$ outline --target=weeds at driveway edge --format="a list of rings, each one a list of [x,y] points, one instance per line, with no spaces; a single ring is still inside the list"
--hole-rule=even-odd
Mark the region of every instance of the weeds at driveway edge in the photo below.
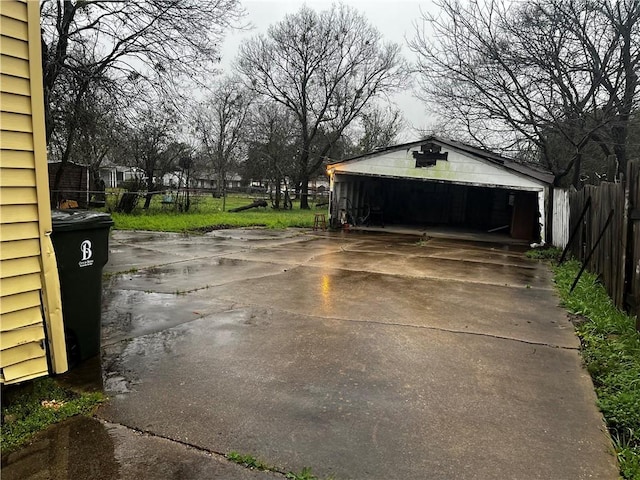
[[[598,406],[602,412],[611,435],[618,460],[622,477],[629,480],[640,479],[640,335],[635,326],[635,319],[616,308],[604,288],[598,281],[596,276],[590,273],[584,273],[574,291],[568,293],[581,265],[575,261],[570,261],[554,268],[554,280],[564,305],[575,317],[574,325],[581,342],[581,351],[584,363],[592,378],[598,398]]]
[[[277,468],[264,462],[249,454],[242,454],[236,451],[232,451],[226,455],[226,458],[231,461],[245,467],[245,468],[279,473],[284,473]],[[289,480],[321,480],[312,473],[312,469],[308,467],[304,467],[300,472],[287,472],[284,477]],[[330,477],[326,480],[332,480]]]

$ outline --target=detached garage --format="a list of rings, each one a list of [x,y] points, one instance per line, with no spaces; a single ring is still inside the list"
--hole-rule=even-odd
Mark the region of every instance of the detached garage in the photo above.
[[[487,151],[456,142],[431,137],[424,140],[391,147],[360,156],[331,163],[327,167],[331,180],[330,218],[333,225],[347,222],[353,224],[414,226],[420,228],[432,226],[446,226],[484,232],[499,232],[521,240],[536,241],[545,239],[545,222],[553,176],[549,173],[532,168]]]

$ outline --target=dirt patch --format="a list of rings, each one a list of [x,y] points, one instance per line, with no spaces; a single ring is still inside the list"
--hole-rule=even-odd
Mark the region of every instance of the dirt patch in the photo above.
[[[570,313],[568,315],[570,322],[575,326],[573,327],[577,327],[586,322],[590,320],[586,317],[582,315]]]

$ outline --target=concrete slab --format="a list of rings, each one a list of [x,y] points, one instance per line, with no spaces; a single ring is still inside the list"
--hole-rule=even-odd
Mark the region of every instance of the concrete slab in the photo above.
[[[239,229],[233,229],[215,230],[205,235],[216,238],[221,238],[239,240],[247,242],[258,241],[262,242],[271,240],[275,240],[280,242],[289,240],[306,235],[308,230],[295,228],[281,229],[249,228],[243,228]]]
[[[526,241],[514,239],[504,232],[495,232],[489,233],[481,230],[473,231],[466,228],[439,226],[427,226],[401,225],[391,224],[384,227],[378,226],[372,226],[368,227],[364,226],[352,227],[349,233],[363,233],[368,235],[375,234],[384,234],[403,235],[417,237],[425,237],[449,240],[477,242],[499,244],[505,246],[520,246],[520,248],[528,248]]]
[[[315,259],[319,259],[328,254],[341,252],[346,245],[338,242],[324,241],[311,241],[307,241],[283,246],[253,248],[232,253],[225,257],[240,260],[272,263],[293,266],[305,264]]]
[[[373,323],[358,323],[289,314],[278,310],[243,309],[232,316],[214,316],[131,341],[123,355],[122,375],[136,380],[129,393],[115,396],[99,415],[108,420],[219,451],[238,450],[266,458],[284,471],[313,466],[316,475],[361,479],[420,478],[576,478],[614,478],[614,467],[588,375],[581,368],[578,352],[488,337]]]
[[[522,268],[537,268],[537,263],[519,254],[497,250],[483,250],[456,248],[444,248],[432,247],[435,251],[433,254],[434,257],[452,260],[464,259],[464,261],[471,262],[489,263],[493,264],[515,266]]]
[[[230,240],[201,236],[186,236],[182,234],[168,234],[156,235],[152,233],[141,233],[141,239],[137,239],[131,232],[123,233],[115,230],[112,234],[109,248],[110,252],[108,264],[104,268],[104,272],[115,273],[124,272],[134,269],[138,269],[167,264],[198,258],[217,257],[231,252],[240,251],[248,246]]]
[[[99,480],[130,479],[175,479],[208,480],[215,478],[229,478],[245,480],[283,478],[277,474],[253,471],[227,461],[224,457],[158,437],[144,434],[122,426],[84,417],[74,417],[42,433],[26,448],[3,458],[2,469],[2,480],[49,479]]]
[[[424,279],[357,271],[306,267],[288,270],[266,282],[262,279],[245,280],[195,293],[194,297],[215,298],[228,302],[236,300],[238,304],[256,306],[316,317],[341,319],[362,322],[371,322],[430,328],[516,339],[528,342],[574,348],[580,347],[568,317],[558,307],[558,300],[552,292],[545,289],[509,287],[475,282],[456,282],[439,279]]]
[[[279,265],[246,261],[230,258],[216,257],[188,260],[166,264],[155,267],[146,267],[131,273],[125,273],[115,278],[111,288],[165,293],[182,294],[196,290],[249,278],[259,278],[280,273],[285,270]]]
[[[257,457],[284,472],[310,466],[319,478],[354,479],[424,478],[617,479],[617,469],[590,380],[581,365],[577,339],[554,294],[546,267],[521,257],[522,246],[440,238],[417,244],[416,237],[383,233],[227,230],[190,238],[177,235],[114,232],[113,264],[119,269],[141,262],[146,266],[136,272],[112,276],[106,284],[102,363],[104,386],[111,400],[97,412],[105,427],[129,433],[131,427],[147,433],[140,438],[124,433],[123,452],[114,456],[108,446],[102,460],[126,465],[109,478],[203,478],[241,478],[254,472],[235,472],[218,454],[234,450]],[[81,445],[73,444],[63,458],[92,458]],[[95,478],[81,471],[74,479]],[[209,462],[206,452],[223,466]],[[197,447],[185,453],[185,444]]]
[[[528,244],[522,242],[512,243],[508,243],[496,241],[492,241],[487,239],[477,240],[473,240],[447,237],[446,235],[441,237],[430,237],[429,242],[430,246],[462,247],[465,249],[474,249],[486,251],[487,249],[505,251],[503,252],[523,253],[529,250],[530,248]]]
[[[482,263],[490,263],[502,265],[513,265],[526,268],[534,268],[535,263],[523,256],[521,252],[508,250],[501,248],[483,246],[479,244],[475,245],[471,242],[453,242],[437,241],[433,238],[416,240],[414,236],[410,241],[400,241],[388,242],[367,240],[345,243],[342,250],[347,251],[407,255],[444,258],[456,260],[474,261]]]
[[[163,330],[180,324],[189,322],[210,314],[231,309],[234,304],[230,301],[226,302],[213,298],[189,294],[177,295],[173,293],[161,293],[120,288],[115,286],[123,287],[124,280],[111,278],[103,296],[102,333],[102,345],[106,346],[131,338]]]
[[[546,268],[536,268],[537,264],[531,263],[525,267],[485,262],[480,262],[476,259],[467,261],[463,252],[457,260],[449,258],[413,256],[409,255],[381,255],[377,253],[361,252],[351,250],[328,254],[310,259],[307,265],[320,267],[380,273],[390,275],[401,275],[420,278],[435,278],[454,281],[523,287],[550,288],[551,273]]]

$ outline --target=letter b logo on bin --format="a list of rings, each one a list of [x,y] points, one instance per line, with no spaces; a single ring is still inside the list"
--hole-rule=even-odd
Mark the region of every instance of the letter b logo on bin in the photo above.
[[[81,261],[79,262],[79,266],[82,267],[90,266],[94,263],[92,259],[93,253],[92,248],[92,244],[90,240],[85,240],[80,244],[81,257]]]

